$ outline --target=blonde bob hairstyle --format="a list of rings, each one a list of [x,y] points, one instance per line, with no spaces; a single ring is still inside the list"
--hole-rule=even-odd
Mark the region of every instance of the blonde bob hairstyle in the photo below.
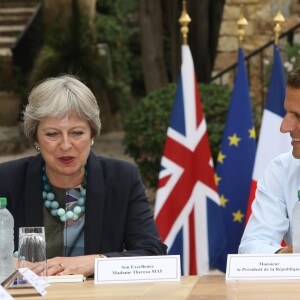
[[[63,118],[74,114],[79,118],[88,120],[92,133],[92,137],[99,135],[101,130],[100,111],[95,97],[89,88],[75,77],[70,75],[61,75],[61,76],[49,78],[43,81],[33,88],[29,96],[27,105],[24,110],[23,125],[25,135],[32,143],[36,142],[36,133],[39,122],[44,118],[48,117]]]

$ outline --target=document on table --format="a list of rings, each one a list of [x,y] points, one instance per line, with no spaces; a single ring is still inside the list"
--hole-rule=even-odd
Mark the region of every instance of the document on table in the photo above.
[[[85,277],[81,274],[77,275],[63,275],[49,276],[44,278],[44,280],[48,283],[61,283],[78,282],[82,282],[86,280],[86,277]]]

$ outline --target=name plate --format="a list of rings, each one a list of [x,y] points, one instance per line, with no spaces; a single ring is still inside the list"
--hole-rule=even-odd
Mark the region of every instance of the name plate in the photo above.
[[[14,300],[12,296],[3,288],[1,284],[0,285],[0,299],[3,300]]]
[[[128,257],[98,258],[95,261],[95,267],[94,282],[95,284],[116,283],[141,282],[166,281],[180,281],[181,272],[180,263],[180,255],[166,255],[164,256],[150,256]]]
[[[255,254],[243,254],[237,255],[229,254],[227,260],[226,276],[226,280],[249,280],[290,279],[300,279],[300,254],[269,254],[271,255],[263,254],[259,255]]]

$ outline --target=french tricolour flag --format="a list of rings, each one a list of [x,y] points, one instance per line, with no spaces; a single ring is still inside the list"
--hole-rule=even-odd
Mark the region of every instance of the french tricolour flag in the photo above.
[[[274,55],[273,64],[270,81],[268,89],[266,104],[263,114],[257,149],[253,173],[246,220],[248,220],[251,214],[251,206],[255,196],[257,182],[262,176],[265,169],[272,159],[281,153],[290,151],[291,145],[290,136],[287,134],[280,133],[280,126],[286,112],[284,108],[285,92],[286,87],[285,84],[285,78],[280,52],[278,45],[274,45]]]

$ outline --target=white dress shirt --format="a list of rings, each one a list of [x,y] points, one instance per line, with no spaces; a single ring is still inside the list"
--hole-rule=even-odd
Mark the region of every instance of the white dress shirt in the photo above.
[[[281,243],[284,238],[286,244],[292,244],[291,218],[293,208],[298,199],[298,190],[300,190],[300,159],[293,158],[292,151],[282,154],[273,159],[273,160],[266,169],[262,178],[258,181],[255,199],[252,206],[252,212],[243,235],[239,248],[239,254],[272,254],[282,248]]]

